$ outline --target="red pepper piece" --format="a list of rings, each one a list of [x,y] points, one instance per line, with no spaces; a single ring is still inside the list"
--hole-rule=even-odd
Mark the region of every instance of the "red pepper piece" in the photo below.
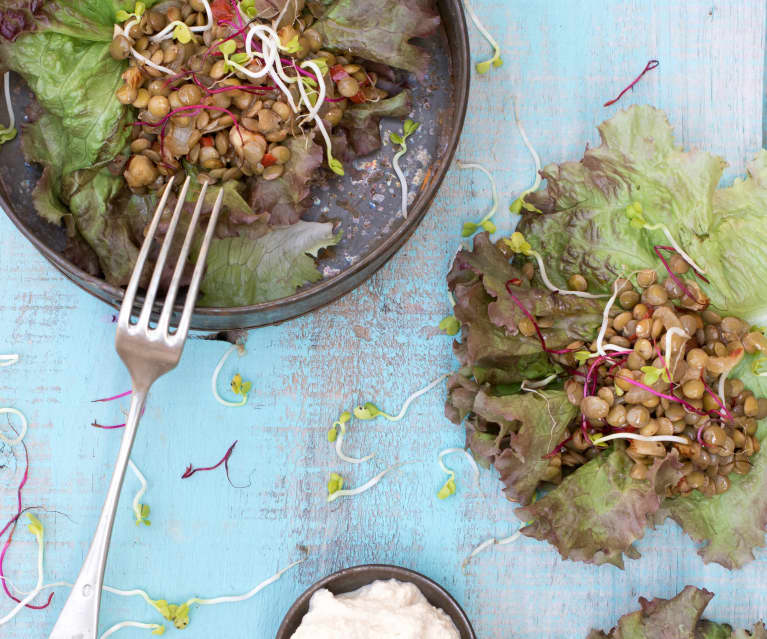
[[[277,159],[271,154],[270,153],[266,153],[263,157],[261,161],[262,164],[265,168],[273,165],[277,163]]]

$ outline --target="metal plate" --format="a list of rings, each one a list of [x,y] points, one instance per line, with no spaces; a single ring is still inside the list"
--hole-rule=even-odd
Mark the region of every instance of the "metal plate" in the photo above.
[[[449,167],[461,133],[467,106],[470,76],[470,59],[466,21],[460,0],[439,0],[438,5],[443,24],[437,34],[418,43],[432,54],[430,67],[424,82],[411,81],[415,108],[413,116],[422,125],[407,156],[401,162],[413,194],[407,219],[401,216],[401,195],[399,183],[391,167],[392,147],[387,143],[378,154],[356,160],[343,178],[333,178],[313,188],[314,204],[303,219],[335,221],[335,229],[344,231],[341,243],[320,257],[319,266],[324,279],[301,289],[294,295],[270,302],[235,308],[196,308],[191,328],[209,330],[257,327],[281,322],[322,307],[356,288],[384,264],[404,243],[415,230],[427,211]],[[0,204],[17,227],[50,262],[78,286],[117,309],[122,301],[122,290],[86,273],[62,256],[66,241],[63,228],[55,227],[36,215],[30,196],[40,174],[40,167],[24,163],[18,138],[0,148]],[[20,79],[14,77],[14,105],[18,115],[30,102],[29,91]],[[390,121],[383,124],[383,135],[387,140],[389,131],[401,129],[401,121]]]

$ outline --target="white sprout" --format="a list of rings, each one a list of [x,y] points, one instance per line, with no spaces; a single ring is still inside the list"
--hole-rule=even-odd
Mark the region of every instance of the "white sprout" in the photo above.
[[[489,65],[501,66],[497,61],[500,61],[500,47],[496,41],[482,23],[468,0],[464,0],[465,8],[476,28],[494,49],[494,54],[493,58],[478,64],[476,69],[481,73],[486,72],[480,69],[486,66],[489,71]]]
[[[290,564],[259,584],[249,591],[241,595],[224,596],[213,598],[204,599],[200,598],[191,598],[184,603],[190,606],[193,604],[204,605],[216,605],[226,603],[232,603],[244,601],[253,597],[265,588],[279,580],[283,574],[298,565],[306,561],[306,557]]]
[[[718,384],[718,393],[722,406],[726,407],[726,403],[725,382],[729,374],[730,370],[723,372],[720,376]]]
[[[548,278],[542,258],[542,256],[536,251],[530,250],[528,255],[532,255],[536,260],[539,266],[540,275],[546,287],[553,292],[563,295],[571,295],[584,298],[593,299],[599,299],[609,296],[605,294],[593,294],[588,292],[560,289],[558,287],[554,286]]]
[[[360,464],[368,461],[374,457],[374,454],[370,454],[362,458],[355,458],[347,456],[342,449],[343,441],[346,430],[345,423],[340,423],[339,433],[338,434],[335,443],[335,448],[337,456],[342,460],[348,463],[355,464]]]
[[[493,205],[488,213],[482,218],[478,224],[480,226],[494,217],[498,207],[498,200],[497,185],[493,176],[487,168],[480,164],[476,163],[465,163],[459,160],[458,159],[457,166],[463,170],[476,169],[482,171],[488,178],[491,184]]]
[[[191,32],[198,33],[202,33],[211,29],[214,25],[214,21],[211,8],[209,4],[208,0],[201,0],[205,7],[208,21],[206,25],[189,27],[187,24],[181,21],[173,21],[170,23],[161,31],[149,38],[150,42],[159,42],[163,40],[172,38],[175,27],[178,26],[188,27]]]
[[[606,305],[603,312],[603,320],[596,342],[596,351],[598,355],[603,356],[606,354],[602,345],[609,322],[609,312],[617,297],[619,288],[618,285],[618,279],[616,279],[613,288],[613,292]]]
[[[684,444],[689,444],[690,442],[688,438],[671,435],[663,435],[645,436],[634,433],[613,433],[593,440],[593,444],[597,445],[601,443],[617,439],[628,439],[649,442],[668,442]]]
[[[0,619],[0,626],[4,625],[14,618],[26,605],[33,601],[43,588],[43,581],[44,577],[43,568],[44,549],[43,534],[41,531],[40,534],[35,533],[38,547],[37,558],[37,581],[35,587],[24,597],[20,601],[10,612]]]
[[[141,485],[140,488],[135,495],[132,502],[132,508],[137,522],[142,521],[142,516],[140,500],[146,492],[147,488],[147,480],[137,467],[133,461],[129,458],[129,466],[130,468],[136,476]]]
[[[665,354],[667,362],[667,365],[671,365],[671,340],[674,335],[677,335],[687,340],[691,337],[682,329],[678,327],[672,327],[667,330],[665,337]],[[683,353],[683,348],[680,348],[677,354],[676,362],[671,367],[669,374],[674,370],[675,370],[679,360]]]
[[[557,422],[551,410],[549,398],[537,389],[531,386],[526,386],[527,380],[524,380],[521,385],[521,390],[535,394],[544,400],[548,414],[550,418],[552,425],[550,433],[550,439],[547,445],[547,449],[551,448],[555,430],[556,430]],[[556,377],[556,375],[552,375],[551,377]]]
[[[8,130],[14,129],[15,125],[15,117],[12,106],[10,88],[10,72],[6,72],[4,75],[4,90],[6,103],[9,119]],[[4,356],[0,356],[0,361]],[[15,357],[18,359],[18,356]]]
[[[0,354],[0,367],[6,367],[11,366],[15,364],[19,361],[19,354]]]
[[[446,449],[440,452],[438,458],[439,464],[443,472],[455,479],[455,472],[445,465],[444,458],[448,455],[456,453],[463,453],[468,461],[473,470],[474,480],[478,491],[481,493],[480,475],[480,470],[472,454],[467,449],[455,447]]]
[[[525,145],[533,158],[535,165],[535,179],[533,185],[526,190],[521,194],[519,199],[524,199],[525,196],[537,190],[541,183],[542,179],[540,174],[541,168],[541,164],[540,157],[531,143],[518,113],[517,101],[515,96],[512,96],[512,101],[516,125]]]
[[[169,75],[174,75],[174,71],[166,67],[156,64],[146,57],[141,54],[132,46],[130,50],[134,57],[144,64],[156,70]]]
[[[468,563],[477,555],[490,547],[495,546],[507,545],[512,543],[518,539],[521,535],[521,531],[518,530],[510,536],[501,539],[491,538],[484,541],[472,550],[470,554],[466,557],[462,563],[462,568],[465,568]]]
[[[247,394],[243,396],[241,400],[237,402],[226,400],[218,393],[218,377],[225,363],[234,350],[239,350],[237,344],[233,344],[224,354],[219,361],[213,373],[211,381],[211,387],[214,398],[221,404],[228,407],[237,407],[245,405],[247,401]]]
[[[132,628],[146,629],[154,631],[158,631],[165,627],[160,624],[129,621],[124,621],[114,625],[102,634],[100,639],[106,639],[117,632],[125,628],[131,627]]]
[[[0,414],[10,414],[15,415],[20,419],[21,423],[19,434],[14,438],[10,438],[1,432],[0,433],[0,441],[2,441],[10,446],[14,446],[22,442],[28,430],[28,422],[26,416],[20,411],[14,408],[6,407],[2,407],[0,410]]]
[[[275,29],[277,28],[285,15],[287,11],[288,6],[291,4],[290,0],[286,0],[284,4],[282,9],[275,20],[273,20],[272,24]],[[293,0],[293,5],[297,15],[298,12],[297,0]]]
[[[660,223],[653,225],[646,225],[643,227],[647,230],[662,230],[669,242],[683,259],[695,270],[702,274],[706,274],[706,271],[696,264],[692,258],[681,248],[674,238],[665,224]]]
[[[393,465],[387,468],[359,487],[354,489],[344,489],[338,490],[328,495],[327,501],[330,502],[334,501],[340,497],[349,496],[354,496],[362,493],[372,488],[382,480],[385,475],[392,471],[397,469],[406,464],[416,462],[402,462]]]
[[[408,212],[408,185],[406,177],[400,166],[399,161],[407,152],[407,145],[403,139],[403,143],[399,151],[393,156],[392,165],[394,170],[400,182],[402,194],[401,207],[401,213],[403,218],[407,218]]]
[[[522,390],[529,391],[536,389],[545,387],[555,379],[557,378],[558,374],[554,373],[545,378],[545,379],[533,382],[529,380],[524,380],[521,385]]]
[[[416,399],[433,389],[441,382],[451,375],[450,373],[446,373],[431,382],[425,387],[417,391],[407,398],[398,414],[394,417],[383,414],[381,416],[385,417],[390,421],[394,422],[399,421],[404,417],[411,403]]]

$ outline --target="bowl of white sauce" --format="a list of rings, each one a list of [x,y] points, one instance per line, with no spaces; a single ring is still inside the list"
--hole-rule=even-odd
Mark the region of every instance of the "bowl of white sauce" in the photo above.
[[[276,639],[387,639],[393,637],[408,639],[478,639],[468,619],[458,603],[444,588],[421,574],[398,566],[370,564],[344,569],[323,579],[304,592],[288,611],[276,635]]]

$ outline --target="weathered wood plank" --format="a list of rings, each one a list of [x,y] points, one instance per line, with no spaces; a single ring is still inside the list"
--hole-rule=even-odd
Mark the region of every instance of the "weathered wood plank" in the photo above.
[[[464,604],[482,639],[580,637],[593,625],[608,627],[643,594],[669,596],[689,582],[717,591],[711,615],[746,625],[767,612],[767,594],[759,577],[767,565],[766,556],[734,576],[717,567],[703,567],[691,543],[670,525],[650,534],[639,546],[645,557],[621,571],[562,563],[550,548],[531,540],[482,555],[462,573],[460,561],[481,539],[512,532],[518,524],[489,472],[482,476],[484,499],[472,487],[466,463],[459,459],[459,495],[443,503],[434,498],[443,478],[435,460],[439,449],[462,443],[462,433],[443,419],[441,389],[422,399],[403,422],[353,424],[346,448],[353,453],[376,452],[376,461],[355,469],[337,463],[324,435],[341,409],[370,398],[393,410],[414,389],[454,366],[449,341],[429,331],[448,310],[443,279],[463,221],[475,218],[490,202],[483,175],[453,170],[425,222],[399,255],[358,291],[310,317],[251,333],[246,357],[230,365],[255,383],[254,399],[245,409],[224,409],[210,397],[209,376],[225,345],[195,341],[188,346],[180,368],[157,385],[137,440],[134,459],[149,478],[153,526],[139,529],[131,521],[129,502],[137,483],[129,477],[116,529],[107,582],[120,587],[146,586],[153,596],[172,599],[244,591],[298,556],[299,543],[311,547],[310,561],[247,604],[195,611],[187,637],[271,638],[284,612],[302,589],[331,570],[368,561],[391,562],[415,568],[445,584]],[[731,162],[731,177],[761,145],[765,8],[763,2],[635,1],[530,3],[519,0],[474,0],[478,11],[503,44],[505,66],[474,81],[469,117],[458,157],[484,162],[496,175],[504,203],[532,180],[532,164],[514,126],[511,96],[516,93],[529,135],[545,161],[577,158],[586,142],[597,142],[595,125],[618,108],[634,102],[652,103],[666,109],[683,143],[719,152]],[[120,421],[119,405],[90,405],[90,400],[125,390],[129,380],[112,347],[111,312],[59,277],[2,217],[0,231],[0,351],[20,352],[22,363],[0,372],[0,404],[22,407],[31,420],[29,443],[32,466],[24,502],[62,511],[72,518],[48,514],[47,579],[73,580],[93,530],[120,433],[90,429],[90,420]],[[355,500],[324,504],[328,471],[339,470],[356,486],[394,460],[422,460],[386,478],[377,489]],[[26,612],[0,633],[9,639],[45,637],[66,594],[59,591],[49,612]],[[215,462],[234,439],[240,440],[231,462],[233,481],[252,485],[240,490],[228,487],[223,474],[198,475],[184,482],[178,479],[186,464]],[[25,587],[33,582],[34,544],[22,529],[7,559],[8,575]],[[148,620],[156,618],[143,603],[104,596],[103,624],[129,618]],[[652,57],[662,61],[619,105],[605,110],[601,105],[630,81]],[[20,473],[12,463],[0,473],[0,514],[11,510]],[[485,56],[487,48],[472,28],[475,54]]]

